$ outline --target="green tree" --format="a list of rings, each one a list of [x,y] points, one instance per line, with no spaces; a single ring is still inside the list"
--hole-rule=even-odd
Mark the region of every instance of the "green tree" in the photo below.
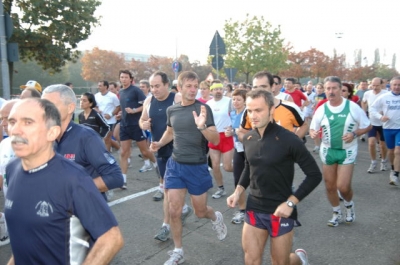
[[[263,16],[250,18],[248,14],[246,19],[242,22],[230,20],[225,22],[224,28],[225,34],[224,40],[226,47],[226,52],[225,67],[233,68],[237,68],[239,73],[243,73],[246,77],[246,81],[248,84],[250,75],[262,70],[267,70],[273,73],[276,73],[283,69],[287,68],[288,49],[283,45],[284,39],[281,38],[281,32],[280,27],[273,28],[271,24],[265,20]]]
[[[4,0],[4,11],[12,15],[14,26],[14,32],[9,42],[19,43],[19,56],[23,61],[34,60],[43,67],[44,70],[49,70],[53,72],[60,72],[67,61],[76,61],[79,57],[79,51],[75,50],[79,42],[88,38],[93,27],[99,25],[99,17],[94,16],[95,9],[102,3],[98,0],[62,0],[54,1],[32,0]],[[12,63],[10,65],[10,72],[14,71]]]

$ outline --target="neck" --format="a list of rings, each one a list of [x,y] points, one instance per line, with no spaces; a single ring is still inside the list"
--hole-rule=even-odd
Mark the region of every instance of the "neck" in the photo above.
[[[241,113],[244,109],[244,105],[243,107],[236,109],[236,114],[237,114]]]
[[[123,89],[125,89],[129,87],[130,87],[130,83],[129,85],[123,85]]]
[[[189,100],[182,98],[181,105],[183,106],[187,106],[191,105],[195,103],[195,100]]]
[[[100,93],[103,95],[103,96],[107,94],[108,93],[107,89],[106,91]]]
[[[339,97],[338,99],[334,98],[336,99],[332,100],[329,101],[331,106],[335,107],[340,105],[343,101],[343,97]]]
[[[89,114],[90,113],[92,109],[90,108],[86,108],[85,110],[84,108],[84,113],[87,114]]]
[[[39,167],[43,165],[53,158],[55,154],[53,147],[53,143],[51,143],[51,144],[38,152],[42,152],[42,154],[35,154],[31,156],[33,157],[21,158],[21,160],[22,166],[25,171],[28,171]]]
[[[61,127],[61,131],[59,137],[57,138],[58,142],[62,137],[64,133],[67,129],[72,117],[73,116],[68,115],[67,119],[63,121],[62,120]]]

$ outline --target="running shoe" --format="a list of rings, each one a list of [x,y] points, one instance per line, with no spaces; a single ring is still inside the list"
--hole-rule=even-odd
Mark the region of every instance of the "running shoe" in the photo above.
[[[164,264],[165,265],[174,265],[181,264],[185,261],[183,255],[183,250],[182,252],[178,252],[174,251],[170,250],[172,251],[168,251],[168,255],[170,255],[169,261],[168,259]]]
[[[367,171],[369,173],[373,173],[376,169],[377,164],[373,162],[372,161]]]
[[[218,239],[220,240],[224,240],[227,234],[227,228],[223,221],[223,217],[221,213],[218,211],[216,211],[215,214],[217,218],[216,221],[211,221],[212,223],[212,228],[215,232],[216,231]]]
[[[346,213],[345,222],[347,223],[351,223],[355,221],[355,215],[354,206],[354,202],[353,205],[347,206],[346,207]]]
[[[317,153],[319,152],[320,148],[319,146],[315,146],[313,150],[312,151],[312,152]]]
[[[163,242],[167,241],[169,239],[170,231],[167,227],[168,226],[162,226],[159,230],[157,234],[153,238]]]
[[[245,213],[241,211],[236,211],[238,212],[235,212],[234,216],[231,221],[234,224],[240,224],[244,222]]]
[[[339,190],[337,190],[337,193],[340,201],[344,201],[344,200]]]
[[[308,256],[305,250],[303,249],[296,249],[295,252],[296,255],[299,256],[300,260],[302,261],[302,265],[309,265],[308,260]]]
[[[337,212],[333,212],[333,214],[332,219],[328,220],[328,221],[327,225],[331,227],[336,227],[341,223],[343,222],[342,218],[342,214]]]
[[[110,202],[114,195],[114,194],[113,190],[109,190],[105,192],[105,196],[106,196],[108,202]]]
[[[131,160],[132,159],[128,158],[128,168],[131,168],[132,167]]]
[[[212,198],[216,199],[221,198],[221,197],[226,195],[226,190],[225,192],[224,188],[218,188],[218,189],[212,196]]]
[[[188,217],[192,215],[193,213],[193,209],[189,206],[187,206],[187,210],[186,212],[182,212],[181,217],[182,226],[184,225]]]
[[[394,170],[391,170],[390,175],[390,180],[389,184],[391,185],[398,186],[399,184],[399,177],[395,176],[394,174],[395,174]]]
[[[362,134],[360,138],[362,142],[365,142],[365,134],[364,134],[363,135]]]
[[[150,164],[148,165],[144,164],[146,165],[143,165],[141,169],[139,169],[139,172],[143,173],[144,172],[152,170],[152,166]]]
[[[126,190],[127,188],[127,183],[125,182],[121,188],[121,189]]]
[[[9,238],[6,224],[5,219],[4,213],[2,213],[2,217],[0,219],[0,246],[2,246],[10,243],[10,239]]]
[[[159,188],[153,196],[153,200],[155,201],[159,201],[163,200],[164,196],[164,194],[160,189],[159,191]]]
[[[386,171],[387,169],[387,165],[386,161],[381,161],[380,170],[382,171]]]

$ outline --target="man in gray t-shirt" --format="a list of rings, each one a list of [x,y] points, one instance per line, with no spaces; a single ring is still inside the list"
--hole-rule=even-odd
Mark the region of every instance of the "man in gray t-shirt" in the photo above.
[[[212,186],[212,178],[208,170],[206,154],[206,140],[216,145],[219,143],[219,135],[216,129],[210,107],[196,100],[196,96],[199,83],[199,79],[196,73],[188,71],[180,74],[178,78],[178,88],[182,95],[182,103],[171,106],[167,109],[167,129],[161,139],[157,142],[152,142],[150,149],[154,152],[174,140],[172,157],[168,160],[164,177],[165,193],[165,199],[169,201],[170,224],[175,246],[175,250],[168,252],[170,259],[164,264],[181,264],[184,260],[184,253],[182,247],[182,229],[181,214],[186,192],[190,194],[192,204],[198,217],[211,219],[213,230],[216,231],[218,239],[222,240],[226,237],[227,229],[223,221],[223,217],[221,213],[212,209],[207,203],[207,192]]]

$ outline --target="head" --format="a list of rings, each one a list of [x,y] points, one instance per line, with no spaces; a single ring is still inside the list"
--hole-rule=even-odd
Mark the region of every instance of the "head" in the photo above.
[[[275,109],[274,104],[274,97],[272,93],[268,91],[260,89],[250,91],[247,95],[246,102],[247,114],[251,122],[253,129],[256,128],[260,130],[264,130],[271,121],[273,121],[273,114]]]
[[[342,83],[342,97],[343,97],[350,100],[352,98],[354,91],[354,85],[349,83]]]
[[[152,95],[158,100],[163,100],[167,98],[169,94],[169,81],[168,77],[166,73],[161,71],[157,71],[150,76],[149,80],[149,84],[151,91]]]
[[[178,90],[176,86],[172,86],[170,90],[172,93],[178,93]]]
[[[246,97],[247,91],[238,89],[238,90],[233,91],[232,96],[232,102],[233,106],[236,110],[240,110],[244,108],[245,107]]]
[[[341,103],[342,99],[342,91],[341,93],[342,84],[340,78],[336,76],[329,76],[324,79],[324,87],[327,99],[332,103],[336,104]]]
[[[359,89],[363,90],[367,90],[368,88],[368,82],[366,80],[362,80],[361,82],[360,80]]]
[[[119,92],[120,86],[115,82],[110,82],[109,85],[109,91],[117,95]]]
[[[209,99],[210,95],[210,86],[209,82],[205,81],[203,81],[199,84],[201,96],[204,99]]]
[[[8,128],[8,120],[10,112],[13,107],[19,100],[15,99],[16,100],[11,100],[4,102],[0,110],[1,121],[1,125],[6,133],[9,135]]]
[[[371,87],[375,92],[379,93],[381,90],[383,86],[383,79],[379,78],[380,77],[376,77],[372,79],[371,83]]]
[[[98,83],[98,89],[100,93],[105,94],[108,92],[109,85],[108,81],[104,80],[100,81]]]
[[[274,84],[275,88],[273,88],[274,95],[280,94],[279,93],[282,88],[282,82],[281,78],[277,75],[273,75]]]
[[[56,85],[52,85],[45,88],[42,95],[42,99],[46,99],[53,103],[56,106],[60,113],[61,119],[62,124],[67,124],[70,122],[76,106],[76,96],[74,92],[70,87],[60,84]]]
[[[20,99],[31,98],[41,98],[41,94],[37,89],[29,87],[29,88],[24,89],[21,94],[20,97]]]
[[[42,88],[40,84],[37,81],[31,80],[27,82],[26,85],[21,85],[20,88],[22,89],[31,88],[35,89],[40,93],[42,92]]]
[[[150,91],[150,84],[148,80],[143,80],[145,79],[139,81],[139,87],[143,92],[145,95],[149,95],[148,94]]]
[[[65,85],[71,88],[72,90],[74,86],[73,85],[71,82],[66,82]]]
[[[215,101],[218,101],[222,99],[223,95],[224,87],[221,81],[217,79],[216,79],[211,82],[211,84],[210,89]]]
[[[318,83],[316,86],[316,90],[318,95],[324,93],[324,84],[322,83]]]
[[[311,80],[307,82],[307,85],[309,85],[313,86],[313,82]]]
[[[128,70],[120,70],[119,73],[119,80],[123,88],[127,88],[128,87],[132,84],[133,78],[133,77],[132,73]]]
[[[295,89],[294,84],[296,83],[296,79],[294,78],[289,77],[291,78],[286,78],[284,83],[285,87],[285,89],[289,91],[293,91]]]
[[[230,84],[226,84],[225,89],[227,93],[231,93],[233,90],[233,86]]]
[[[182,103],[187,103],[194,102],[196,97],[199,84],[199,78],[198,76],[195,72],[191,71],[183,71],[178,77],[178,90],[181,92],[182,96]]]
[[[80,108],[84,110],[88,109],[92,109],[96,107],[97,105],[97,101],[96,103],[95,96],[91,93],[87,92],[83,94],[82,93],[80,100]]]
[[[400,76],[395,76],[397,77],[393,77],[390,82],[390,85],[392,93],[396,94],[396,95],[400,94]]]
[[[243,82],[239,84],[238,88],[242,90],[246,90],[247,88],[247,87],[246,83]]]
[[[17,157],[21,157],[24,165],[24,161],[31,161],[34,166],[36,161],[41,161],[44,159],[48,162],[49,155],[54,153],[53,144],[59,135],[61,130],[60,126],[61,126],[60,114],[55,105],[48,100],[36,98],[29,98],[20,101],[14,105],[10,113],[8,120],[9,123],[8,128],[10,135],[13,149]]]
[[[300,82],[295,82],[294,85],[294,89],[297,90],[301,90],[302,88],[302,86]]]
[[[263,71],[256,73],[253,77],[253,90],[262,89],[260,90],[265,90],[271,92],[274,86],[274,81],[273,77],[270,72],[264,71]]]
[[[239,84],[236,82],[234,82],[233,85],[233,89],[235,90],[239,88]]]
[[[306,84],[306,91],[307,93],[311,93],[313,88],[313,85],[312,84],[308,84],[307,86]]]

